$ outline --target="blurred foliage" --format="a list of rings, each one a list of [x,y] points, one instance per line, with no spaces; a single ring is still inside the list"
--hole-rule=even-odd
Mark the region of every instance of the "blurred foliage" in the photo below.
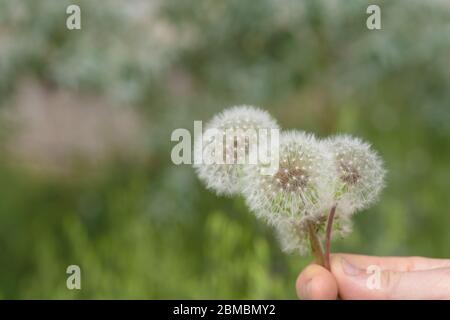
[[[310,258],[282,255],[271,231],[248,212],[242,199],[220,198],[204,189],[189,166],[174,166],[170,160],[170,132],[179,127],[193,128],[193,120],[206,120],[217,111],[234,104],[260,105],[270,111],[284,128],[297,128],[311,131],[321,136],[342,132],[358,135],[371,142],[383,157],[389,170],[386,188],[379,204],[355,217],[355,229],[351,236],[334,244],[334,250],[379,255],[419,255],[448,258],[450,244],[448,197],[450,174],[450,45],[450,3],[438,0],[428,1],[412,0],[376,1],[382,8],[382,30],[370,31],[365,26],[368,1],[324,0],[276,0],[215,2],[206,0],[114,1],[0,0],[0,109],[7,109],[21,79],[29,76],[51,88],[63,88],[81,95],[93,94],[110,98],[122,105],[136,105],[149,126],[145,138],[149,151],[148,161],[144,163],[113,157],[95,170],[80,159],[74,162],[71,172],[62,176],[30,170],[11,161],[2,145],[12,133],[4,120],[0,120],[0,298],[295,298],[294,285],[297,274]],[[82,31],[68,31],[65,27],[66,7],[74,2],[82,8]],[[82,291],[69,291],[66,287],[66,266],[78,264],[82,271]]]

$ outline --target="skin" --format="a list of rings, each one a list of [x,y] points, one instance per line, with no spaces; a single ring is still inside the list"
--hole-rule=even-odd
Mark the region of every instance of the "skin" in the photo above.
[[[300,274],[296,282],[297,295],[301,299],[323,300],[348,299],[382,299],[387,300],[406,299],[443,299],[450,300],[450,259],[434,259],[419,257],[381,257],[347,254],[332,254],[331,259],[331,272],[323,267],[313,263],[307,266]]]

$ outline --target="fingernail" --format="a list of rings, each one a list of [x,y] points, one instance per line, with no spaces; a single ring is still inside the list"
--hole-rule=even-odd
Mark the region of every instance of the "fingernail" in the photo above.
[[[308,300],[306,299],[310,299],[311,295],[311,287],[312,279],[309,279],[306,283],[302,285],[301,290],[301,299]]]
[[[360,274],[362,270],[352,264],[347,260],[343,258],[342,257],[341,262],[342,268],[345,274],[351,276],[355,276]]]

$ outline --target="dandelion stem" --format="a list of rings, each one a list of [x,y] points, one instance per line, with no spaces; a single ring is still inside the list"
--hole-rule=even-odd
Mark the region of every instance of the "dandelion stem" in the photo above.
[[[322,245],[319,239],[313,222],[309,221],[307,224],[308,228],[311,247],[312,253],[314,256],[317,264],[324,266],[324,255],[322,247]]]
[[[329,270],[331,270],[330,257],[330,248],[331,242],[332,228],[336,210],[336,203],[331,209],[328,218],[326,230],[325,247],[325,251],[324,266]]]

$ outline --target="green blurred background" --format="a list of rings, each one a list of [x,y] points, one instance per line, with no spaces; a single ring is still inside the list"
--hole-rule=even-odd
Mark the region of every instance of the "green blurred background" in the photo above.
[[[229,106],[239,104],[259,105],[274,115],[284,129],[296,128],[311,131],[322,137],[336,133],[351,133],[370,141],[384,159],[388,170],[387,185],[378,204],[356,216],[352,235],[333,244],[333,250],[376,255],[421,255],[439,258],[450,257],[449,167],[450,155],[450,2],[442,0],[351,1],[345,0],[264,0],[194,1],[178,0],[120,1],[0,0],[0,298],[151,298],[277,298],[295,298],[294,282],[299,272],[311,258],[283,255],[271,230],[252,216],[241,198],[219,198],[201,185],[190,166],[174,166],[170,159],[172,130],[183,127],[193,130],[193,120],[208,120],[213,114]],[[66,267],[74,263],[82,267],[82,291],[66,289]],[[382,31],[366,29],[366,6],[375,3],[381,6]],[[78,4],[81,8],[82,30],[66,30],[67,4]]]

